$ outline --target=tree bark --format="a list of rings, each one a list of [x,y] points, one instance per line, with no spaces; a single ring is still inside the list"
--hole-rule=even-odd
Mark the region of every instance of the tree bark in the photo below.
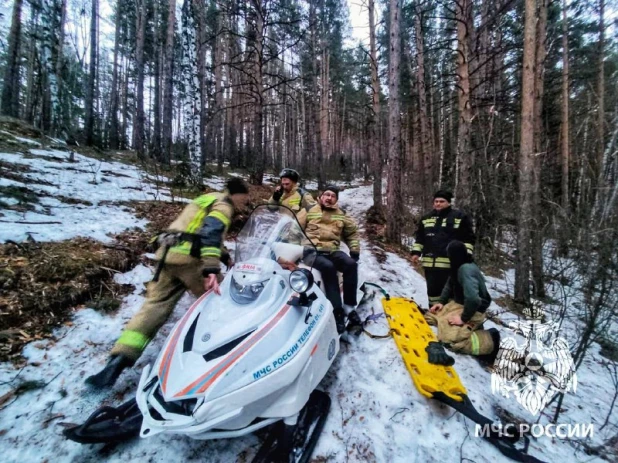
[[[4,76],[4,81],[1,100],[2,114],[16,118],[19,117],[20,70],[21,19],[21,15],[23,0],[14,0],[12,19],[8,40],[8,47],[6,59],[6,70]]]
[[[162,143],[163,151],[162,162],[169,163],[171,159],[173,112],[174,105],[173,96],[173,66],[175,19],[176,0],[169,0],[168,8],[165,45],[163,61],[163,92],[162,125]]]
[[[255,35],[255,40],[251,51],[253,62],[252,91],[254,100],[253,141],[252,147],[253,163],[251,174],[251,182],[256,185],[262,185],[265,168],[265,153],[263,139],[264,120],[263,70],[264,15],[261,0],[250,0],[253,7],[253,27]]]
[[[605,110],[604,106],[605,98],[605,77],[604,73],[605,41],[605,25],[604,20],[605,0],[599,0],[599,34],[598,57],[598,82],[597,86],[598,104],[597,139],[597,151],[596,155],[594,176],[593,183],[596,182],[597,188],[596,197],[600,194],[604,185],[602,171],[605,146]]]
[[[417,55],[417,88],[419,108],[420,142],[418,146],[420,150],[419,155],[421,162],[420,182],[422,187],[421,199],[421,204],[425,204],[425,198],[433,187],[434,180],[432,174],[433,169],[432,165],[433,155],[431,136],[429,129],[427,102],[427,91],[425,81],[425,69],[424,48],[423,33],[421,19],[421,12],[416,9],[414,21],[415,35]]]
[[[120,20],[123,11],[122,6],[124,4],[123,0],[118,0],[116,6],[116,20],[114,46],[113,58],[112,79],[110,97],[111,102],[110,107],[110,119],[109,132],[108,136],[110,149],[115,150],[119,149],[119,134],[120,128],[118,115],[119,107],[119,87],[120,83],[119,78],[119,71],[118,58],[120,42],[121,21]]]
[[[403,167],[401,147],[401,118],[399,102],[400,54],[400,5],[398,0],[389,0],[390,8],[389,66],[388,78],[389,82],[389,130],[388,157],[389,161],[388,172],[388,214],[386,230],[386,236],[389,241],[401,245],[401,235],[403,204],[401,178]]]
[[[90,43],[90,51],[89,70],[86,93],[85,104],[85,124],[84,128],[85,138],[85,142],[88,147],[94,145],[94,122],[95,116],[94,111],[95,89],[95,83],[97,63],[97,27],[98,5],[98,0],[92,0],[91,5]]]
[[[457,198],[458,205],[464,207],[470,203],[472,192],[472,168],[474,161],[470,146],[472,113],[470,97],[470,71],[469,67],[470,55],[470,38],[468,28],[471,24],[470,18],[472,7],[471,0],[456,0],[457,38],[458,45],[457,54],[457,72],[458,106],[459,120],[457,138],[457,164],[458,168],[455,194]]]
[[[540,298],[545,297],[545,292],[543,272],[543,232],[541,224],[541,174],[543,161],[545,154],[543,139],[543,123],[542,119],[544,87],[544,67],[546,55],[546,44],[547,6],[548,0],[537,0],[538,8],[538,17],[536,35],[535,80],[534,125],[534,162],[532,191],[533,195],[533,216],[534,224],[532,228],[531,258],[532,264],[532,276],[534,284],[534,296]]]
[[[536,0],[525,0],[524,50],[523,54],[522,87],[521,129],[520,138],[519,175],[518,181],[519,191],[519,205],[516,266],[514,299],[525,304],[530,304],[530,286],[531,228],[534,224],[533,211],[534,202],[531,187],[534,182],[534,110],[536,27],[537,15]]]
[[[145,120],[144,109],[144,49],[145,37],[146,15],[146,0],[136,0],[136,31],[137,35],[136,42],[135,70],[136,74],[136,105],[133,129],[133,147],[136,151],[139,159],[145,159],[144,132],[144,124]]]
[[[569,113],[569,56],[568,43],[567,0],[562,0],[562,34],[562,63],[563,67],[562,78],[561,133],[561,165],[562,169],[561,188],[561,203],[564,214],[568,214],[569,208],[569,174],[570,152]]]

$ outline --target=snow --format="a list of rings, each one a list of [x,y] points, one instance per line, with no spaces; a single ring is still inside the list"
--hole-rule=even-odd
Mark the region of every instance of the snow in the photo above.
[[[3,462],[81,461],[90,462],[105,460],[112,463],[131,461],[194,461],[225,462],[246,461],[254,456],[260,441],[256,436],[216,441],[196,441],[180,436],[158,436],[148,439],[138,439],[101,452],[101,446],[83,446],[63,439],[61,423],[80,423],[102,403],[116,405],[132,397],[142,368],[154,360],[174,322],[186,311],[193,299],[188,294],[180,301],[171,317],[148,347],[135,368],[124,373],[108,395],[90,392],[83,384],[85,377],[96,372],[105,364],[109,351],[125,324],[144,301],[145,284],[151,277],[153,269],[140,265],[129,272],[115,276],[118,282],[133,284],[136,290],[126,297],[117,313],[110,315],[87,308],[76,311],[71,323],[55,331],[53,340],[37,341],[26,346],[23,353],[29,364],[20,371],[8,363],[0,364],[0,398],[25,380],[38,380],[47,383],[44,388],[22,393],[0,407],[0,434],[3,440]],[[474,423],[449,408],[420,395],[415,388],[392,339],[373,339],[363,335],[342,344],[342,350],[320,386],[332,397],[332,408],[313,456],[317,461],[350,462],[396,462],[427,461],[460,462],[462,457],[473,461],[508,461],[492,445],[474,435]],[[596,424],[594,436],[586,442],[594,447],[616,434],[611,425],[599,430],[609,407],[613,386],[607,373],[599,364],[596,344],[578,372],[578,390],[565,396],[560,423]],[[87,186],[93,172],[82,175],[59,171],[52,175],[52,161],[35,160],[31,165],[40,169],[32,178],[44,178],[81,197],[98,204],[105,198],[148,198],[152,187],[145,186],[142,192],[122,189],[124,185],[139,185],[143,174],[129,166],[103,163],[96,174],[100,180],[102,170],[117,169],[131,177],[112,177],[107,192],[98,191],[102,184]],[[422,306],[427,306],[424,279],[406,260],[392,253],[386,253],[386,261],[380,265],[370,251],[370,244],[362,240],[360,278],[382,285],[392,295],[412,297]],[[515,401],[491,393],[490,374],[469,356],[453,354],[456,368],[477,411],[496,420],[495,407],[499,406],[530,422],[536,420]],[[531,442],[530,454],[545,461],[602,461],[578,450],[569,442],[555,438],[541,437]],[[343,190],[339,200],[349,214],[360,220],[371,203],[371,185]],[[91,207],[100,211],[98,218],[108,229],[135,226],[135,218],[118,215],[114,224],[108,220],[120,211],[101,205]],[[512,274],[506,271],[504,279],[487,277],[493,297],[506,294],[512,286]],[[361,318],[383,311],[376,296],[359,307]],[[383,316],[366,326],[374,334],[386,334],[389,326]],[[87,219],[87,208],[82,208],[79,222],[96,221],[96,214]],[[570,320],[564,325],[566,339],[578,321]],[[87,166],[94,161],[76,156],[78,166]],[[56,213],[53,218],[65,222],[64,233],[68,233],[69,222]],[[47,239],[59,238],[59,232],[46,234]],[[492,304],[490,312],[503,312],[497,305]],[[29,218],[41,218],[40,213],[30,213]],[[58,205],[49,203],[49,209],[55,212]],[[25,230],[14,229],[12,237]],[[550,419],[544,415],[540,422],[547,423]],[[211,178],[218,185],[223,179]],[[10,162],[19,162],[11,154]],[[503,319],[517,317],[504,314]],[[496,326],[488,321],[486,328]],[[514,335],[499,327],[504,334]],[[53,154],[66,157],[66,153]]]
[[[25,182],[0,178],[0,186],[27,187],[39,195],[43,194],[33,211],[23,212],[2,210],[2,226],[0,230],[0,243],[9,240],[21,242],[31,233],[36,241],[55,241],[80,236],[87,236],[102,241],[111,241],[110,234],[121,232],[128,228],[145,226],[147,222],[134,216],[124,205],[111,203],[135,200],[170,200],[169,192],[150,181],[150,177],[135,166],[114,162],[98,160],[74,153],[71,161],[69,152],[50,149],[30,149],[27,157],[22,154],[0,153],[0,161],[28,167],[31,171],[23,174]],[[9,204],[15,204],[15,200],[0,195],[0,200]]]

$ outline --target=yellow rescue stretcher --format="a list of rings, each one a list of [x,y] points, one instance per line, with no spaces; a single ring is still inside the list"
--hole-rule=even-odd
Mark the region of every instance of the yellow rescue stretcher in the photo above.
[[[493,421],[482,415],[477,411],[467,396],[467,392],[454,368],[450,366],[446,366],[429,363],[427,353],[425,349],[430,342],[438,342],[437,337],[425,320],[422,312],[416,302],[412,299],[397,297],[391,297],[380,287],[385,297],[381,300],[390,328],[390,333],[393,337],[416,387],[423,396],[437,400],[453,408],[480,425],[491,425]],[[508,437],[489,434],[484,437],[496,447],[504,455],[516,461],[525,462],[542,463],[542,461],[513,446],[519,437]],[[522,436],[525,442],[527,447],[527,436]]]

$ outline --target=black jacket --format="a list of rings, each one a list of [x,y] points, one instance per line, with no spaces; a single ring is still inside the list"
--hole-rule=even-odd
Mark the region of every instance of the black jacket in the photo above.
[[[417,230],[414,244],[411,250],[411,254],[422,256],[423,267],[442,268],[447,269],[451,266],[445,249],[452,240],[458,240],[464,243],[469,252],[473,253],[475,238],[472,221],[469,216],[460,210],[449,207],[440,211],[434,210],[422,217]]]

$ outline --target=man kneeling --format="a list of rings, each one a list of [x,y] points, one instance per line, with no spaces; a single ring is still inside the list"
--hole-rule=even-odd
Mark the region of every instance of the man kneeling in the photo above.
[[[482,356],[489,362],[493,362],[500,346],[500,335],[496,329],[483,330],[482,325],[486,318],[485,313],[491,302],[491,298],[485,284],[484,278],[479,268],[473,261],[472,256],[468,253],[465,244],[459,241],[453,241],[447,246],[447,251],[451,265],[450,276],[441,294],[440,303],[433,305],[425,316],[428,324],[438,326],[438,340],[452,350],[461,353]]]

